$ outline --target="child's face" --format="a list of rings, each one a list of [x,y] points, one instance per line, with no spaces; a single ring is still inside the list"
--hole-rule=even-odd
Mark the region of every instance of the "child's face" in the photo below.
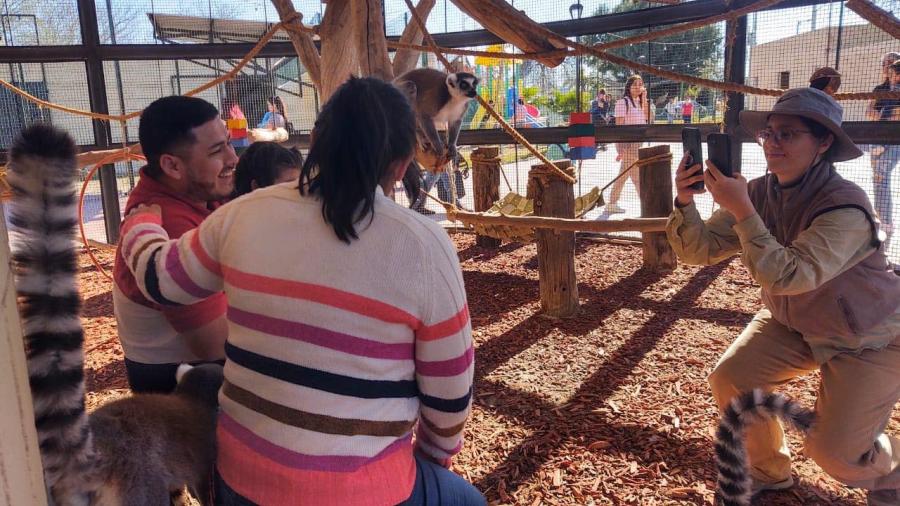
[[[892,86],[896,86],[900,85],[900,71],[895,70],[890,68],[889,73],[890,79]]]

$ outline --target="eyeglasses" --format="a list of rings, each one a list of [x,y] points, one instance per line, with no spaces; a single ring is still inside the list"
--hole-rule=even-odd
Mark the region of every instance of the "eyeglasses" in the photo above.
[[[781,145],[791,144],[796,138],[798,134],[811,134],[811,132],[807,130],[783,130],[777,131],[770,129],[765,129],[757,132],[756,137],[758,144],[762,146],[767,140],[772,139]]]

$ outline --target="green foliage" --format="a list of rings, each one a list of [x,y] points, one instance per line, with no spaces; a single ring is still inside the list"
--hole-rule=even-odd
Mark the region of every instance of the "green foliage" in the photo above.
[[[557,113],[561,115],[567,115],[568,113],[576,111],[576,94],[575,90],[565,91],[554,90],[551,94],[547,94],[535,96],[533,100],[525,100],[533,104],[543,111],[549,110]],[[582,91],[582,105],[585,111],[589,110],[590,102],[592,98],[590,92]]]
[[[540,88],[536,86],[522,87],[521,94],[525,102],[531,103],[535,103],[535,101],[538,97],[541,92]]]
[[[710,73],[711,69],[716,73],[720,72],[719,58],[722,35],[720,28],[714,24],[693,30],[655,39],[650,43],[640,43],[609,50],[610,53],[632,61],[646,64],[680,73],[694,76],[719,77]],[[597,73],[595,88],[607,83],[607,88],[616,85],[622,86],[633,72],[629,69],[608,62],[592,56],[585,56],[585,65]],[[681,84],[651,75],[642,75],[652,100],[667,94],[681,96],[684,92]],[[580,42],[590,45],[608,42],[646,33],[648,29],[642,29],[608,34],[603,34],[581,37]],[[632,0],[624,0],[611,11],[615,13],[633,10]],[[608,7],[602,5],[592,14],[597,16],[611,13]],[[697,97],[699,90],[694,90],[692,96]]]

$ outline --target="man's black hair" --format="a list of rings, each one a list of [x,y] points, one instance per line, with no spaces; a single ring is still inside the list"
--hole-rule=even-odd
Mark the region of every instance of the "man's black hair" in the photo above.
[[[168,96],[154,101],[142,113],[139,126],[139,138],[144,155],[147,160],[147,174],[155,178],[161,175],[160,159],[163,154],[172,154],[174,150],[192,145],[197,140],[191,130],[218,117],[219,112],[212,104],[199,98],[183,96]]]

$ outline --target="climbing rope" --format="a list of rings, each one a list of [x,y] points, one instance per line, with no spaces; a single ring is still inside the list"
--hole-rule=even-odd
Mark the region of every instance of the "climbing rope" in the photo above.
[[[85,197],[88,185],[96,172],[105,165],[119,161],[126,161],[130,160],[145,161],[144,156],[129,152],[127,149],[119,150],[113,152],[101,159],[89,170],[85,176],[79,196],[77,217],[78,219],[80,235],[86,251],[91,261],[100,273],[110,281],[113,281],[113,277],[109,274],[96,257],[92,251],[92,247],[97,247],[94,241],[89,241],[86,236],[84,225],[83,209]]]

